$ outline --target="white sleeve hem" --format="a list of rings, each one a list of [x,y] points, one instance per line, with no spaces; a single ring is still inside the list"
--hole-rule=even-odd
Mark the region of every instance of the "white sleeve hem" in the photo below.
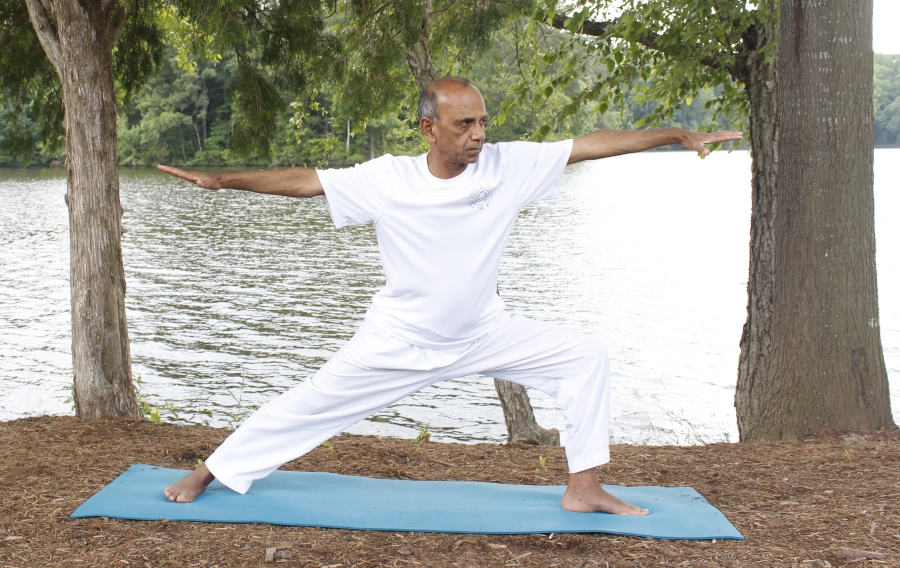
[[[328,198],[328,194],[330,190],[330,181],[327,172],[323,170],[317,170],[317,174],[321,183],[326,203],[326,207],[331,217],[334,226],[339,229],[344,227],[347,225],[344,221],[345,216],[343,215],[337,202],[334,202]]]

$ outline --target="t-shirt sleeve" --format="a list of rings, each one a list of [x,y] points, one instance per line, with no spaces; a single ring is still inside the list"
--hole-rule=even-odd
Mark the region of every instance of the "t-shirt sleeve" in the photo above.
[[[338,228],[354,225],[372,224],[378,219],[384,204],[384,177],[389,174],[385,169],[384,157],[347,168],[339,169],[316,170],[325,193],[326,204],[334,224]]]
[[[512,184],[520,209],[533,202],[545,199],[554,199],[558,197],[558,186],[572,150],[572,139],[549,143],[513,142],[506,145],[504,170],[512,175]]]

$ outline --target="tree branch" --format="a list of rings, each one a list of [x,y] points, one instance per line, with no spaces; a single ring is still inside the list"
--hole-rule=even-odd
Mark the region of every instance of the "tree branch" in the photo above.
[[[30,19],[40,42],[45,52],[57,71],[61,75],[60,67],[62,63],[62,56],[59,37],[56,27],[56,21],[52,2],[47,2],[44,0],[26,0],[26,3]]]
[[[609,27],[616,22],[599,22],[587,20],[582,25],[581,29],[577,33],[590,36],[597,37],[604,35]],[[551,24],[554,28],[567,31],[566,22],[571,18],[563,14],[555,14]]]
[[[124,27],[127,17],[125,10],[114,0],[107,3],[112,5],[103,9],[109,11],[107,22],[107,40],[110,46],[114,45]]]
[[[708,56],[697,59],[698,63],[716,70],[725,71],[735,80],[742,81],[745,76],[741,71],[740,63],[730,64],[725,64],[717,57]],[[680,48],[665,48],[660,46],[658,42],[659,35],[654,32],[648,31],[638,39],[638,43],[650,49],[666,55],[679,56],[684,55],[684,50]],[[616,21],[609,21],[601,22],[586,20],[575,33],[596,37],[604,36],[615,25]],[[570,17],[562,14],[555,14],[550,25],[555,28],[566,31],[570,31],[566,24]]]

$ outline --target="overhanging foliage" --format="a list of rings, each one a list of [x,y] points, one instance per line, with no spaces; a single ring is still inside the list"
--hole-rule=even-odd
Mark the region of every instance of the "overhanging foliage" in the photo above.
[[[590,81],[573,96],[571,101],[557,110],[558,121],[572,115],[581,106],[590,105],[600,114],[624,108],[626,99],[633,94],[639,101],[654,104],[653,112],[638,125],[658,126],[704,93],[711,92],[716,94],[704,104],[713,111],[712,120],[705,128],[716,129],[725,126],[745,131],[748,111],[746,58],[751,51],[760,49],[768,59],[774,55],[774,44],[758,45],[756,30],[769,19],[768,0],[749,2],[737,0],[631,0],[624,2],[612,0],[579,0],[573,3],[544,0],[539,6],[529,29],[532,59],[513,95],[506,102],[500,121],[527,101],[549,96],[575,81],[590,77]],[[549,133],[552,126],[546,123],[537,134],[538,139]]]

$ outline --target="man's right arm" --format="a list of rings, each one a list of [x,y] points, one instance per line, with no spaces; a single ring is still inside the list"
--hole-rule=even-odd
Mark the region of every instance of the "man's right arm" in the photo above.
[[[202,188],[213,190],[224,189],[234,189],[255,192],[264,194],[294,197],[312,197],[324,195],[324,190],[317,174],[316,170],[307,168],[293,168],[276,170],[260,171],[226,172],[215,174],[183,170],[169,166],[159,165],[159,170],[177,177],[191,182]]]
[[[662,129],[630,130],[631,131],[602,130],[574,139],[569,164],[576,163],[585,160],[593,160],[639,152],[665,145],[679,144],[688,149],[696,151],[701,157],[710,154],[705,145],[729,141],[742,140],[742,132],[727,131],[710,133],[688,131],[678,128]]]

